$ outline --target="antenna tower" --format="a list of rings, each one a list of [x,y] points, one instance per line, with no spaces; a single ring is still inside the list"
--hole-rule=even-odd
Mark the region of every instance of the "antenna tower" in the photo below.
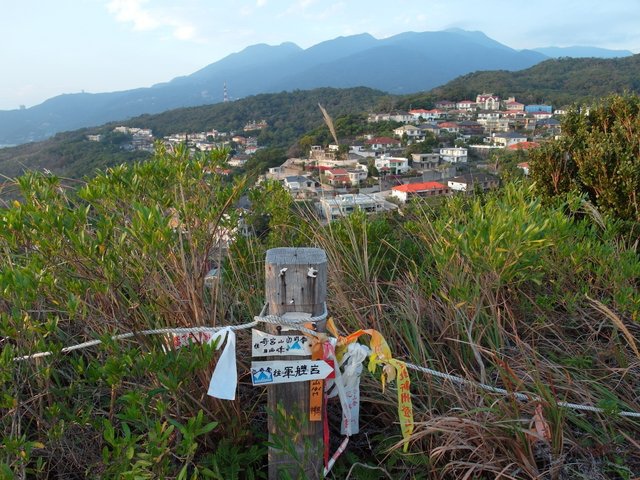
[[[223,102],[225,103],[229,101],[227,89],[227,85],[225,81],[224,83],[223,88]]]

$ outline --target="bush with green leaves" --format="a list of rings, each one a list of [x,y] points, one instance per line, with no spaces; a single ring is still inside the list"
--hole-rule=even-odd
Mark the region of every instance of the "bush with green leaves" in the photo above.
[[[612,215],[616,218],[636,223],[640,222],[640,96],[628,94],[610,96],[594,105],[574,107],[562,118],[562,138],[531,152],[531,175],[540,193],[549,196],[562,195],[572,190],[584,193],[604,213]]]
[[[197,345],[173,351],[168,337],[139,337],[119,343],[111,340],[113,334],[154,328],[209,325],[227,321],[228,307],[219,292],[205,287],[205,277],[212,265],[222,264],[224,239],[234,236],[238,218],[233,206],[245,189],[242,179],[231,183],[216,171],[226,163],[228,150],[193,156],[184,146],[171,150],[159,149],[151,162],[115,166],[89,180],[78,190],[67,189],[57,177],[33,172],[17,179],[22,197],[0,211],[0,246],[4,260],[0,271],[1,407],[0,467],[8,476],[46,478],[90,477],[99,478],[237,478],[257,475],[263,458],[247,416],[239,415],[239,402],[224,403],[205,395],[217,354],[213,346]],[[239,449],[234,475],[225,473],[230,462],[214,454],[222,439],[235,438],[227,449]],[[93,339],[103,340],[101,345],[60,355],[61,347]],[[51,356],[15,362],[12,358],[42,351],[53,351]],[[243,405],[250,412],[252,403]]]
[[[240,382],[237,401],[218,401],[205,394],[217,353],[213,345],[195,345],[177,350],[167,349],[167,338],[138,336],[123,342],[112,341],[112,334],[169,326],[224,325],[243,323],[258,312],[264,298],[264,261],[267,248],[290,246],[322,247],[328,254],[328,309],[343,335],[361,328],[376,328],[388,341],[395,358],[532,396],[527,402],[409,371],[416,426],[408,454],[402,453],[394,383],[381,392],[379,374],[362,373],[361,434],[353,437],[334,470],[334,478],[491,478],[501,475],[513,478],[573,478],[586,471],[599,475],[631,476],[640,470],[635,440],[640,434],[640,422],[615,415],[619,410],[639,410],[637,377],[640,304],[640,261],[633,245],[620,240],[620,222],[600,213],[587,196],[570,191],[543,202],[531,184],[509,183],[499,192],[450,198],[436,207],[420,201],[393,212],[368,216],[359,212],[330,224],[322,224],[306,204],[293,201],[279,184],[267,182],[248,191],[253,210],[242,214],[242,224],[256,227],[257,238],[234,234],[241,217],[234,207],[247,188],[242,179],[230,180],[216,173],[227,157],[224,151],[196,157],[181,149],[157,152],[152,162],[111,168],[72,192],[55,177],[33,173],[19,179],[22,197],[0,211],[0,246],[4,259],[0,275],[0,409],[0,469],[7,477],[180,478],[264,478],[266,419],[263,390],[248,385],[246,355],[238,355]],[[601,406],[604,413],[583,413],[559,407],[559,400]],[[103,344],[62,355],[63,346],[96,338]],[[535,419],[548,425],[548,439],[537,438],[531,426]],[[16,362],[12,358],[38,351],[53,351],[51,356]],[[222,268],[216,283],[204,284],[210,267]],[[249,348],[247,335],[238,333],[238,352]],[[336,406],[329,404],[330,419],[339,418]],[[280,448],[291,446],[283,437]]]

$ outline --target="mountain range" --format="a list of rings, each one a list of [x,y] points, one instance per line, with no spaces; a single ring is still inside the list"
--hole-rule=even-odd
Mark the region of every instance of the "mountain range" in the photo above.
[[[211,64],[192,74],[150,87],[110,93],[81,93],[60,95],[28,109],[0,111],[0,144],[18,144],[45,139],[56,133],[128,118],[142,114],[153,114],[176,108],[211,104],[223,101],[226,90],[231,99],[242,98],[249,95],[325,87],[345,88],[365,86],[394,94],[406,94],[428,90],[470,72],[489,70],[515,71],[530,67],[552,56],[589,55],[590,51],[596,56],[611,55],[618,56],[626,53],[581,48],[579,52],[568,50],[515,50],[488,37],[481,32],[453,29],[439,32],[407,32],[383,39],[364,34],[336,38],[305,49],[289,42],[274,46],[264,44],[254,45]]]

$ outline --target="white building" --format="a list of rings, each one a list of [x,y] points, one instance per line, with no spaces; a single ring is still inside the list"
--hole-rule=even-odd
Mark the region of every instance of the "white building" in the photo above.
[[[382,212],[384,208],[384,201],[373,196],[362,194],[346,194],[344,195],[338,195],[333,198],[321,198],[319,205],[321,212],[326,219],[330,220],[334,220],[348,215],[356,210],[361,210],[370,213]]]
[[[516,132],[506,132],[504,133],[494,133],[490,138],[491,142],[496,145],[506,147],[527,141],[527,136]]]
[[[447,195],[450,193],[450,189],[445,185],[438,182],[431,181],[429,182],[411,183],[392,187],[392,196],[397,198],[404,203],[414,198],[440,196]]]
[[[365,167],[363,168],[359,168],[351,169],[347,170],[349,176],[350,184],[353,186],[357,186],[363,181],[367,179],[368,175],[368,171],[366,165],[363,165],[358,167]]]
[[[497,178],[487,174],[480,173],[478,174],[467,174],[452,178],[453,179],[448,180],[448,186],[452,191],[467,192],[473,192],[476,187],[484,191],[490,190],[498,187],[499,183]]]
[[[375,159],[375,167],[380,171],[388,171],[394,174],[401,174],[405,173],[409,171],[409,166],[408,159],[403,157],[393,157],[384,155]]]
[[[451,163],[466,163],[468,158],[468,152],[466,148],[456,147],[450,147],[446,148],[440,148],[440,156],[442,160]]]
[[[402,138],[406,135],[407,142],[409,143],[423,142],[425,138],[425,133],[419,128],[415,126],[411,125],[403,125],[393,131],[395,136]]]

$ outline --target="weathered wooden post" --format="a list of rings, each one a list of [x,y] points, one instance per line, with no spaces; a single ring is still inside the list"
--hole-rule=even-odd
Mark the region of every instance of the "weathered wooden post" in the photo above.
[[[291,312],[306,313],[316,317],[324,312],[324,303],[326,299],[327,275],[327,258],[324,250],[316,248],[276,248],[266,251],[266,275],[265,292],[270,314],[281,315]],[[277,480],[281,471],[289,471],[292,478],[318,479],[322,477],[323,463],[323,422],[319,420],[310,421],[311,381],[272,385],[268,387],[268,407],[271,412],[277,412],[277,407],[280,403],[287,415],[302,415],[302,428],[295,434],[295,444],[297,459],[284,452],[271,447],[269,449],[269,480]],[[292,435],[293,432],[280,432],[274,415],[269,416],[269,433],[270,439],[278,435]],[[325,331],[326,321],[316,322],[316,331]],[[268,325],[269,333],[279,334],[281,329],[274,325]],[[320,408],[323,401],[323,386],[320,384]],[[302,357],[278,357],[279,360],[297,358]],[[291,331],[287,334],[298,334],[301,332]],[[317,394],[317,383],[314,387]]]

